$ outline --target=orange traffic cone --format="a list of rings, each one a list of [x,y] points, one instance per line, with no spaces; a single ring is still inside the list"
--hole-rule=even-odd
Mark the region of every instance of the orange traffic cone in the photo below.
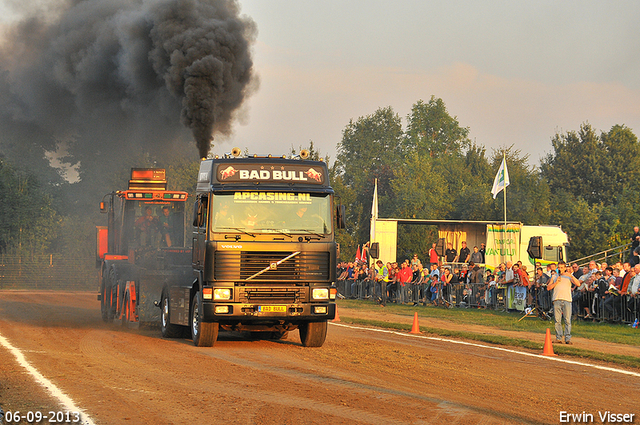
[[[412,334],[419,334],[421,333],[419,328],[418,319],[418,314],[416,311],[414,314],[414,318],[412,328],[410,332]]]
[[[338,307],[336,303],[336,305],[335,316],[333,320],[331,321],[334,322],[339,322],[341,321],[338,313]]]
[[[545,342],[543,350],[543,355],[548,356],[556,356],[558,355],[554,353],[551,338],[550,330],[548,327],[546,330],[546,335]]]

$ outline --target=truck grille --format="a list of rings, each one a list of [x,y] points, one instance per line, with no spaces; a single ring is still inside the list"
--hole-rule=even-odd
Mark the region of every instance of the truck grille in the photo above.
[[[214,271],[214,279],[219,280],[245,280],[266,268],[270,269],[255,277],[250,281],[295,281],[316,282],[329,280],[329,252],[303,252],[279,264],[275,269],[269,267],[295,252],[279,252],[233,251],[215,252]]]
[[[260,288],[253,287],[249,288],[241,288],[239,294],[239,302],[245,303],[268,302],[287,303],[287,304],[299,302],[305,300],[305,289],[300,287],[280,288]]]

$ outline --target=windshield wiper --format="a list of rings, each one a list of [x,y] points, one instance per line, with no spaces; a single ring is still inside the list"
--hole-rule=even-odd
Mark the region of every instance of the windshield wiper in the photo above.
[[[227,229],[234,230],[238,231],[247,235],[255,238],[255,234],[250,233],[241,228],[235,227],[219,227],[216,229]]]

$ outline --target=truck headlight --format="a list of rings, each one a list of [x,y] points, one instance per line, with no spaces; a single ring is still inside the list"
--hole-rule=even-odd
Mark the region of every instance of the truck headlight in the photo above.
[[[326,288],[314,288],[312,291],[312,299],[317,300],[328,300],[329,298],[329,290]]]
[[[230,300],[231,298],[231,289],[229,288],[215,288],[214,291],[213,296],[214,294],[214,300]]]

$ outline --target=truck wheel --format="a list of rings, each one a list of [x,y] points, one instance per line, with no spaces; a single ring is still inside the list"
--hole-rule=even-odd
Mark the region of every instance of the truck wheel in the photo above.
[[[103,320],[107,323],[112,323],[115,316],[113,295],[115,279],[115,271],[112,266],[109,270],[107,276],[106,281],[103,281],[103,289],[101,305],[102,314]]]
[[[326,338],[328,326],[327,321],[321,322],[308,322],[302,324],[298,326],[301,341],[303,346],[308,347],[321,347],[323,344]]]
[[[161,333],[164,338],[176,338],[182,336],[183,331],[183,327],[179,325],[171,324],[170,321],[170,300],[169,296],[165,293],[163,293],[161,303]]]
[[[197,292],[193,299],[191,309],[191,334],[194,345],[200,347],[212,347],[218,337],[219,325],[217,322],[206,323],[201,320],[202,313],[201,310],[202,307],[201,302],[201,296],[200,292]]]

